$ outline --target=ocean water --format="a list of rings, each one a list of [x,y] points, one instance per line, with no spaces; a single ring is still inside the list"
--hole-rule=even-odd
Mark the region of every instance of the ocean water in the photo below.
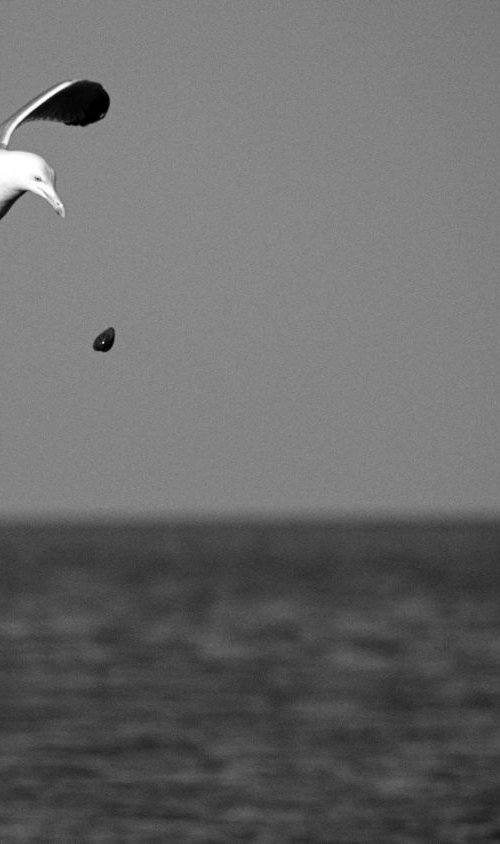
[[[107,523],[4,523],[0,528],[0,842],[8,842],[444,842],[500,840],[498,773],[500,766],[500,521],[275,521]]]

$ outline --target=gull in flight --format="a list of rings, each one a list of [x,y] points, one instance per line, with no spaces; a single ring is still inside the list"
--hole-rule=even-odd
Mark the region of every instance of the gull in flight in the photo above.
[[[45,199],[61,217],[65,216],[64,206],[55,189],[55,172],[44,159],[33,153],[9,150],[8,146],[13,132],[24,122],[35,120],[50,120],[74,126],[85,126],[101,119],[106,115],[110,102],[109,96],[100,83],[84,80],[72,80],[55,85],[26,104],[0,125],[0,219],[8,212],[11,207],[25,192],[29,191]]]

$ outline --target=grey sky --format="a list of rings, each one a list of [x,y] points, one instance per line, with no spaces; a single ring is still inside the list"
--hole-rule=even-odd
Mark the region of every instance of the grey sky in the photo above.
[[[57,188],[68,214],[62,222],[42,200],[26,195],[0,223],[3,305],[0,311],[0,514],[166,514],[432,512],[499,510],[500,335],[498,297],[500,266],[499,4],[488,2],[255,2],[104,2],[0,1],[1,120],[50,84],[77,77],[100,80],[111,94],[107,119],[87,129],[30,123],[16,132],[11,146],[42,154],[58,173]],[[117,329],[115,348],[105,355],[92,352],[93,338],[110,324]]]

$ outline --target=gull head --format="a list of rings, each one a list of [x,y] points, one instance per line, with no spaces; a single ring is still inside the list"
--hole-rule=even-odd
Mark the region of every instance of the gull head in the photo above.
[[[64,218],[65,214],[64,206],[55,189],[55,172],[44,159],[37,155],[30,152],[3,150],[0,157],[0,199],[2,198],[13,201],[25,192],[29,191],[43,198],[49,203],[59,216]]]

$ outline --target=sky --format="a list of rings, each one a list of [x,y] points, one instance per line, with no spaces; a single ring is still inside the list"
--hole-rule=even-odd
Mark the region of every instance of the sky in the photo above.
[[[0,222],[2,293],[0,323],[0,517],[127,516],[366,515],[498,513],[500,501],[500,140],[500,4],[482,0],[385,0],[326,2],[100,0],[0,0],[1,120],[50,85],[72,78],[97,79],[108,91],[112,102],[106,119],[83,129],[48,123],[28,123],[15,132],[10,147],[39,153],[57,172],[57,190],[67,210],[62,221],[42,199],[26,193]],[[95,336],[110,325],[116,329],[116,344],[106,355],[91,350]]]

